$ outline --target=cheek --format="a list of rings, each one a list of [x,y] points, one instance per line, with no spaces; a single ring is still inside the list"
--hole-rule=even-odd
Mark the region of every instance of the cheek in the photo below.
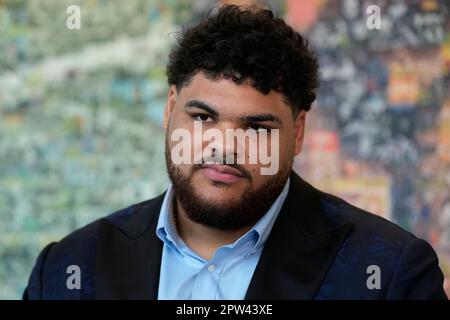
[[[187,115],[182,113],[174,115],[171,126],[172,131],[169,137],[169,144],[171,148],[175,147],[183,150],[184,164],[198,164],[202,162],[203,153],[206,152],[209,142],[203,139],[203,133],[205,130],[205,126],[195,122]]]
[[[272,136],[268,141],[267,146],[259,149],[261,156],[265,157],[264,161],[260,161],[260,167],[276,167],[281,168],[286,165],[289,161],[293,159],[295,146],[294,143],[294,139],[290,137],[286,134],[280,134]],[[278,172],[273,172],[274,175]]]
[[[167,133],[166,139],[166,154],[169,158],[172,166],[177,168],[179,170],[186,176],[190,174],[192,166],[192,155],[191,151],[192,147],[191,145],[190,138],[191,134],[189,130],[185,128],[173,125],[172,128],[177,128]]]
[[[291,157],[293,158],[295,149],[295,142],[294,133],[293,131],[290,133],[286,133],[282,135],[280,135],[279,141],[279,148],[280,162],[282,158],[284,160],[285,160]]]

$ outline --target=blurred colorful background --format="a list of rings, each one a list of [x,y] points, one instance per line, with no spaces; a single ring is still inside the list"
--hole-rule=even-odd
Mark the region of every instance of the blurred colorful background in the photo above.
[[[309,38],[321,64],[321,85],[316,103],[309,114],[305,151],[296,159],[295,169],[313,185],[340,196],[354,204],[391,220],[430,242],[437,252],[446,277],[446,291],[450,296],[450,35],[449,2],[445,0],[399,0],[395,1],[333,0],[237,1],[129,0],[0,0],[0,299],[19,299],[38,253],[47,243],[58,240],[75,229],[118,209],[152,197],[163,191],[168,183],[164,161],[164,136],[161,124],[167,86],[165,74],[167,55],[174,42],[173,34],[183,26],[193,25],[211,8],[224,3],[248,4],[257,3],[267,4],[297,30]],[[81,10],[81,29],[69,30],[66,25],[69,5],[78,5]],[[378,5],[381,11],[381,29],[369,29],[366,23],[369,15],[366,10],[369,5]]]

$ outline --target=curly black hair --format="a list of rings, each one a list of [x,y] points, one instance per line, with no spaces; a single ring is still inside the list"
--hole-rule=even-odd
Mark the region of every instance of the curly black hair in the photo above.
[[[294,116],[301,110],[308,111],[316,97],[315,91],[319,85],[318,66],[317,58],[308,47],[308,41],[279,18],[275,18],[272,11],[259,7],[247,7],[232,5],[221,6],[216,12],[211,11],[202,22],[195,26],[179,33],[177,39],[177,44],[170,53],[167,68],[167,73],[169,85],[176,85],[178,90],[187,85],[195,74],[201,71],[209,78],[213,79],[226,78],[240,84],[246,81],[262,93],[267,94],[272,90],[282,93],[287,104],[291,106]]]

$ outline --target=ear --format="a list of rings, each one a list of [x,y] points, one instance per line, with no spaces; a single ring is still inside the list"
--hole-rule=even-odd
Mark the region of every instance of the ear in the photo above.
[[[163,123],[164,128],[166,131],[169,123],[170,117],[175,106],[177,98],[177,90],[175,85],[171,85],[168,91],[167,100],[164,112]]]
[[[295,155],[297,155],[301,152],[303,144],[305,127],[306,119],[306,112],[305,110],[301,110],[297,116],[294,123],[295,141]]]

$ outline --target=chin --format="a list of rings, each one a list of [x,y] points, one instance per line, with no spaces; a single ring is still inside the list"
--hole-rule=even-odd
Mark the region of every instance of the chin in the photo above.
[[[223,186],[217,185],[209,181],[208,185],[196,188],[196,192],[202,200],[212,203],[233,203],[240,200],[242,198],[243,194],[242,188],[230,187]]]

